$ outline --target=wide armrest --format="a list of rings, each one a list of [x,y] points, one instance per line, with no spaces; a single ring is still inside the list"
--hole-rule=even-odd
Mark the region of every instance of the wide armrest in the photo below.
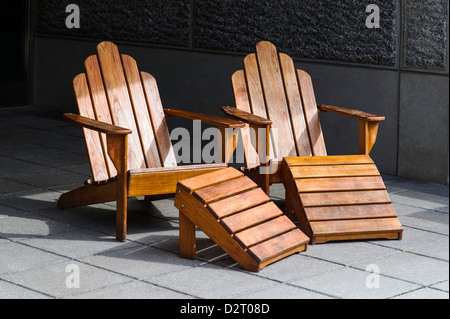
[[[368,113],[361,111],[345,108],[327,105],[318,105],[318,107],[319,111],[324,112],[328,112],[338,114],[357,119],[372,122],[377,122],[384,121],[386,117]]]
[[[234,120],[220,117],[219,116],[203,114],[185,111],[169,109],[164,109],[166,116],[174,116],[194,120],[199,120],[205,123],[217,126],[217,127],[230,128],[241,128],[245,127],[245,124],[239,121]]]
[[[269,125],[272,125],[272,121],[268,119],[258,116],[252,114],[238,109],[234,107],[224,106],[223,105],[222,110],[222,111],[229,116],[244,122],[250,125],[256,126],[265,127]]]
[[[132,133],[132,130],[102,122],[78,115],[69,113],[65,113],[64,116],[65,120],[78,126],[85,128],[94,130],[103,133],[110,135],[127,135]]]

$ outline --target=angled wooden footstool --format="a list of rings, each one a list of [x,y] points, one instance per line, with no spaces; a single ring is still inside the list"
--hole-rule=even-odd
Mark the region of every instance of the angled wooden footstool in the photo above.
[[[382,178],[372,159],[366,155],[353,155],[349,156],[323,156],[295,157],[285,158],[282,167],[282,177],[286,192],[286,214],[292,218],[295,213],[301,230],[311,238],[311,244],[325,243],[329,241],[375,239],[401,239],[403,231],[402,225],[398,219]]]
[[[234,168],[228,168],[179,182],[174,205],[180,210],[180,257],[191,259],[196,259],[195,228],[196,225],[244,269],[253,272],[258,272],[268,265],[292,254],[301,252],[306,250],[310,239],[288,218],[252,180]]]

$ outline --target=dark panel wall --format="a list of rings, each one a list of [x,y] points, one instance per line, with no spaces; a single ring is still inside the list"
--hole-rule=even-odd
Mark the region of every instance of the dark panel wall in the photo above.
[[[79,37],[141,42],[151,44],[171,45],[181,47],[189,47],[191,22],[191,0],[144,0],[99,0],[95,1],[87,0],[39,0],[37,6],[37,33],[62,36],[75,36]],[[66,27],[66,18],[70,14],[66,12],[66,7],[70,4],[75,4],[79,6],[80,12],[80,28],[74,28],[70,29]]]
[[[431,71],[445,71],[448,67],[447,62],[448,48],[447,43],[448,39],[447,34],[447,23],[448,15],[447,13],[448,1],[438,0],[432,0],[428,1],[404,1],[403,20],[403,31],[404,35],[403,56],[403,68],[408,69],[421,69]]]
[[[250,52],[254,47],[255,41],[266,40],[273,42],[280,50],[294,57],[357,63],[393,66],[396,62],[396,1],[379,1],[381,17],[380,23],[384,28],[376,29],[370,29],[364,26],[367,18],[366,7],[374,1],[332,1],[328,0],[276,1],[206,0],[198,0],[195,14],[196,22],[194,44],[196,48],[240,52]]]
[[[164,106],[221,115],[220,105],[234,105],[230,79],[234,71],[242,68],[242,60],[245,55],[254,51],[254,46],[261,40],[273,41],[280,50],[293,56],[297,68],[306,70],[313,78],[318,102],[358,109],[387,116],[387,120],[381,124],[378,141],[371,155],[383,173],[448,184],[448,1],[438,0],[400,1],[392,0],[369,1],[293,0],[266,1],[242,0],[203,0],[77,1],[81,11],[81,29],[67,29],[65,25],[65,6],[76,1],[38,0],[36,9],[35,74],[35,105],[54,107],[62,112],[76,110],[70,81],[76,74],[83,72],[82,63],[87,56],[95,53],[95,46],[101,40],[112,40],[120,46],[121,51],[135,57],[141,69],[150,72],[157,78]],[[329,154],[348,154],[357,152],[358,136],[358,122],[334,115],[322,114],[322,120]],[[380,5],[380,29],[368,29],[365,24],[368,14],[365,10],[369,3]],[[189,122],[171,122],[173,126],[179,125],[190,126]]]

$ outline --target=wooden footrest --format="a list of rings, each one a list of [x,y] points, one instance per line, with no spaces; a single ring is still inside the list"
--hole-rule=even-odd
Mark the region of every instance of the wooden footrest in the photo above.
[[[192,178],[178,183],[175,205],[180,211],[180,255],[185,258],[195,259],[195,226],[197,226],[236,261],[243,268],[247,270],[257,272],[268,265],[289,255],[306,250],[309,238],[288,218],[283,213],[253,181],[233,167]]]
[[[338,240],[371,239],[401,239],[403,230],[394,209],[379,171],[370,157],[365,155],[357,155],[353,156],[299,157],[285,158],[282,167],[282,178],[286,190],[287,216],[295,215],[303,232],[310,237],[312,244]]]

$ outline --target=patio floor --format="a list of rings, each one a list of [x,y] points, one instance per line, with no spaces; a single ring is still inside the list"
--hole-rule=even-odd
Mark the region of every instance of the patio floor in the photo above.
[[[198,260],[185,260],[178,257],[178,213],[170,199],[147,203],[138,198],[129,200],[128,241],[122,244],[115,240],[115,203],[109,203],[61,211],[56,208],[56,201],[62,193],[80,186],[91,176],[81,129],[63,121],[61,114],[37,108],[0,109],[0,299],[61,298],[103,299],[109,298],[170,299],[380,299],[388,298],[435,299],[449,299],[449,187],[445,186],[383,175],[385,182],[404,230],[403,241],[361,241],[321,244],[308,247],[308,251],[291,256],[269,266],[258,273],[250,273],[243,270],[203,233],[198,231]],[[284,191],[281,184],[272,187],[272,199],[280,206],[284,206]],[[79,273],[79,282],[71,280]]]

